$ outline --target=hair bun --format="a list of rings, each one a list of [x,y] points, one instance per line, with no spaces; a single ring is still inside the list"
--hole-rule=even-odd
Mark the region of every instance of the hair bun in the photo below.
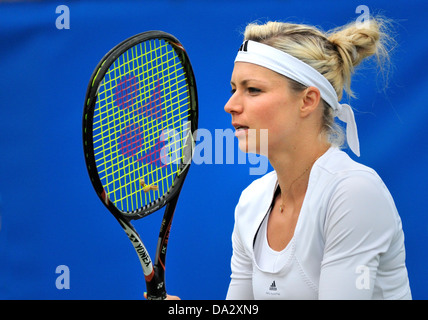
[[[386,45],[393,42],[391,38],[387,33],[388,20],[380,18],[373,18],[363,22],[352,22],[346,25],[333,29],[327,33],[327,38],[335,47],[339,54],[342,65],[343,76],[348,87],[350,83],[350,77],[353,72],[355,67],[361,63],[363,59],[374,55],[377,58],[378,64],[381,68],[387,67],[389,53]]]
[[[378,53],[381,34],[380,26],[378,21],[373,19],[362,23],[354,22],[329,32],[328,40],[336,46],[343,60],[349,63],[353,66],[357,66],[365,58]]]

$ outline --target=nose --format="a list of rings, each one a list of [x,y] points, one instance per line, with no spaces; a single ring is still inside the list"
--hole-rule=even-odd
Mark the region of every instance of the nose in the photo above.
[[[238,94],[236,91],[230,98],[224,107],[225,112],[232,114],[235,113],[242,113],[243,108],[241,99],[240,99]]]

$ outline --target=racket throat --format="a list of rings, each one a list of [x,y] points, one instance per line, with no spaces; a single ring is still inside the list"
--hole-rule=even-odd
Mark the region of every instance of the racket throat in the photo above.
[[[120,219],[122,218],[117,218],[132,244],[139,258],[143,271],[146,281],[150,281],[154,275],[154,270],[152,261],[148,252],[140,238],[138,234],[131,224],[126,220]]]
[[[164,276],[164,266],[158,266],[153,264],[150,257],[148,252],[140,238],[137,232],[134,228],[129,221],[117,217],[117,219],[126,233],[132,244],[139,258],[143,271],[146,283],[147,291],[147,300],[163,300],[166,298],[166,294]]]

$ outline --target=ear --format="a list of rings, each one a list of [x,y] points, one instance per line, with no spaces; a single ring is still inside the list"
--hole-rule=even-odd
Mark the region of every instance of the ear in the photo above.
[[[321,98],[319,89],[315,87],[310,86],[305,90],[303,92],[302,100],[303,102],[300,108],[301,114],[302,117],[306,117],[313,113],[317,108],[320,102]]]

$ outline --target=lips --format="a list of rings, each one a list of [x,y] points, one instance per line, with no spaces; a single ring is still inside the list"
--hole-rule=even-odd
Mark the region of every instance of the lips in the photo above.
[[[235,129],[235,136],[238,137],[242,135],[245,135],[249,127],[245,125],[237,123],[232,123],[232,124]]]
[[[232,122],[232,126],[236,129],[235,130],[239,131],[237,130],[245,130],[249,129],[249,127],[243,124],[238,123],[234,122]]]

